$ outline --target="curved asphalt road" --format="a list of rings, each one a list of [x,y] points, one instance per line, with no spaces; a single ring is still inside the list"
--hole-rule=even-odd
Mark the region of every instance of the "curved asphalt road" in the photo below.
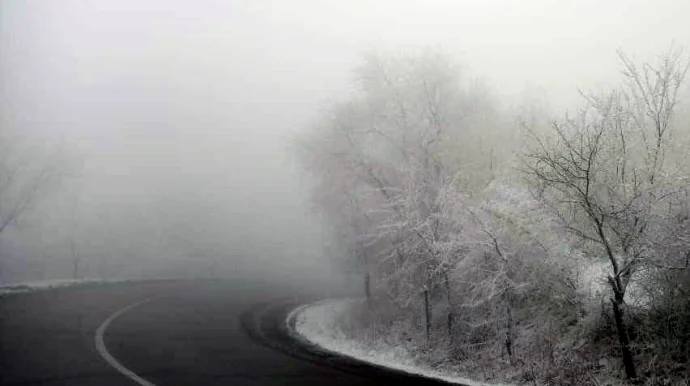
[[[166,282],[94,286],[11,296],[0,299],[0,385],[137,385],[134,381],[121,374],[102,358],[94,345],[94,336],[99,326],[114,313],[126,306],[153,297],[152,301],[136,306],[113,320],[104,333],[104,343],[111,355],[128,369],[155,385],[378,385],[401,380],[397,376],[355,365],[344,365],[326,355],[314,355],[298,348],[278,329],[290,305],[307,298],[293,287],[236,281]]]

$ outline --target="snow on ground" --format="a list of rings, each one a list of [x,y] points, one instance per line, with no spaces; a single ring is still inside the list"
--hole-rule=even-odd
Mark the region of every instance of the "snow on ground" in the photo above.
[[[474,386],[508,386],[504,384],[488,384],[470,380],[450,371],[436,369],[421,364],[414,359],[414,355],[400,346],[391,346],[381,342],[368,342],[358,341],[347,336],[338,325],[337,320],[342,320],[355,300],[351,299],[331,299],[296,308],[288,317],[288,325],[294,325],[295,332],[299,337],[328,351],[380,366],[461,385]]]
[[[581,285],[585,295],[591,299],[598,303],[603,299],[607,299],[611,294],[611,289],[607,281],[607,278],[612,270],[609,261],[603,258],[587,262],[581,269]],[[644,289],[640,283],[636,281],[634,276],[627,288],[625,296],[625,302],[629,305],[641,308],[648,308],[652,301],[649,295],[645,294]]]
[[[58,279],[27,282],[0,286],[0,296],[19,293],[35,292],[37,291],[61,288],[87,284],[113,283],[129,281],[132,279],[95,279],[86,278],[82,279]]]

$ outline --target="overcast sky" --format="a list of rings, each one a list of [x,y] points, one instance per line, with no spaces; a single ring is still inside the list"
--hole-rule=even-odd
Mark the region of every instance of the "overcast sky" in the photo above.
[[[611,83],[617,75],[616,48],[645,59],[671,45],[690,46],[690,0],[623,1],[574,0],[372,1],[139,1],[40,1],[0,0],[0,124],[35,141],[56,144],[83,159],[83,169],[66,188],[49,214],[42,211],[40,225],[24,226],[28,255],[50,255],[65,237],[66,219],[77,210],[81,248],[89,255],[108,249],[106,238],[125,239],[130,255],[160,255],[163,249],[176,251],[181,257],[192,253],[174,246],[181,234],[197,233],[195,240],[211,254],[262,256],[263,264],[280,258],[281,264],[311,266],[323,243],[323,228],[309,214],[307,191],[285,149],[291,135],[311,123],[328,101],[348,92],[352,70],[367,51],[409,49],[431,46],[453,54],[473,76],[482,77],[496,95],[510,106],[527,93],[540,93],[556,110],[576,103],[577,88],[592,89]],[[43,244],[34,241],[39,233]]]

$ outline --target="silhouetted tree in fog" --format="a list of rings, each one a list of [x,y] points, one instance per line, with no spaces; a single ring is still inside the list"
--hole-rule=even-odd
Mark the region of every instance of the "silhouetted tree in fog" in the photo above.
[[[66,170],[66,164],[62,158],[56,155],[49,155],[31,151],[34,147],[23,147],[19,136],[10,131],[0,132],[0,237],[26,213],[45,191],[53,186]]]

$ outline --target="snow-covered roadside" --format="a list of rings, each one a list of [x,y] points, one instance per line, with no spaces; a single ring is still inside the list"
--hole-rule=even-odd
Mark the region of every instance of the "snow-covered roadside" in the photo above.
[[[414,359],[414,355],[401,347],[388,345],[382,342],[363,342],[350,338],[341,329],[337,321],[345,316],[348,309],[356,300],[350,299],[330,299],[297,308],[288,315],[287,322],[289,326],[294,326],[294,332],[303,339],[325,350],[379,366],[384,367],[460,385],[475,386],[508,386],[504,384],[490,384],[473,381],[453,372],[424,366]]]
[[[82,279],[58,279],[27,282],[0,286],[0,297],[5,295],[34,292],[45,290],[55,289],[82,285],[95,284],[117,283],[124,282],[135,281],[138,279],[95,279],[86,278]]]

